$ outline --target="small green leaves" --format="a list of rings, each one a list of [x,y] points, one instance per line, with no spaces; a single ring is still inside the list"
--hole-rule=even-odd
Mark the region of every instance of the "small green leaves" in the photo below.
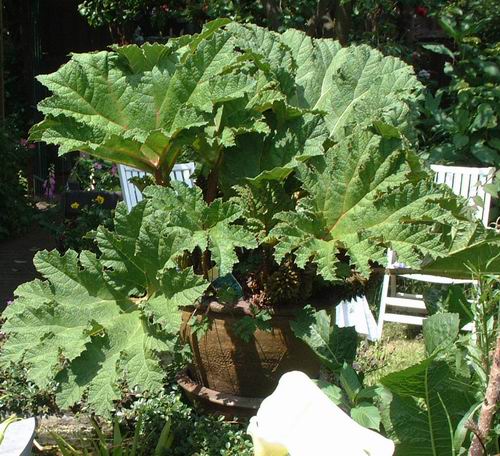
[[[263,309],[259,310],[252,308],[253,316],[245,316],[238,320],[235,325],[234,328],[238,336],[245,342],[249,342],[257,329],[264,331],[270,331],[272,328],[270,321],[272,317],[269,312]]]

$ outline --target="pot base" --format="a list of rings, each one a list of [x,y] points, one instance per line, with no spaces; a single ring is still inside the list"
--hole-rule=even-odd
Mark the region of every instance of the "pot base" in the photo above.
[[[206,412],[223,416],[227,419],[242,418],[249,418],[256,415],[258,409],[264,398],[255,398],[243,397],[217,391],[205,387],[193,381],[187,368],[177,375],[177,382],[186,394],[190,401]]]

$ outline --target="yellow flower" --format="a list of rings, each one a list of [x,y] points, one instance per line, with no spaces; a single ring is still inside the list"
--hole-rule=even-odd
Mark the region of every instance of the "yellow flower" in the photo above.
[[[95,198],[95,202],[96,200],[97,204],[102,205],[104,203],[105,199],[103,196],[99,195]]]
[[[79,203],[75,201],[76,202],[74,202],[69,206],[73,209],[77,209],[81,206],[80,205]]]

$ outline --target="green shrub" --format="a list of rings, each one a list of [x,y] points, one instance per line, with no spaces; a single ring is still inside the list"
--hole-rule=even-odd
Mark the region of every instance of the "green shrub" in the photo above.
[[[173,441],[169,455],[176,456],[194,455],[201,456],[249,456],[253,455],[251,440],[245,431],[247,423],[232,423],[224,421],[222,417],[208,416],[199,412],[183,400],[177,386],[176,385],[151,398],[139,398],[129,406],[118,411],[119,414],[130,420],[136,420],[140,415],[144,422],[145,434],[148,438],[143,441],[143,445],[153,447],[164,424],[169,417],[172,423]]]

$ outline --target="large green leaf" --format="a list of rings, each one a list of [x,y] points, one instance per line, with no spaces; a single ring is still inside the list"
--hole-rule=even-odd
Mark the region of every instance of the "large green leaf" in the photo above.
[[[473,403],[473,397],[469,393],[470,389],[468,379],[455,373],[445,361],[436,361],[431,357],[412,367],[389,375],[381,379],[381,383],[392,392],[392,400],[384,404],[382,412],[384,427],[388,430],[389,436],[399,442],[397,446],[399,453],[410,456],[456,456],[458,448],[454,448],[454,431],[461,419],[467,412]]]
[[[469,279],[473,276],[479,273],[487,273],[496,275],[500,275],[500,237],[499,233],[491,229],[486,229],[481,223],[475,224],[464,224],[456,231],[448,253],[445,257],[439,258],[435,261],[423,265],[422,270],[427,273]]]
[[[172,182],[172,188],[149,187],[144,191],[145,195],[157,199],[161,199],[168,215],[164,222],[164,236],[173,235],[176,240],[176,251],[169,252],[173,254],[180,254],[185,251],[192,251],[198,248],[203,252],[209,249],[212,259],[217,265],[221,274],[224,275],[231,272],[233,266],[237,261],[236,248],[257,248],[257,242],[253,233],[245,227],[234,223],[242,214],[242,208],[234,201],[224,201],[218,198],[209,205],[203,200],[202,192],[199,187],[190,188],[179,182]]]
[[[359,424],[364,427],[377,430],[378,431],[380,430],[380,426],[381,418],[380,413],[377,407],[369,403],[364,402],[351,409],[350,413],[352,418]]]
[[[146,44],[141,47],[130,45],[96,53],[74,54],[69,62],[54,73],[38,78],[53,94],[38,105],[46,118],[32,129],[31,138],[60,146],[61,153],[73,150],[81,150],[102,158],[130,165],[154,174],[159,180],[168,181],[168,173],[187,144],[198,154],[199,161],[213,168],[221,168],[220,179],[225,192],[245,178],[284,180],[299,163],[323,152],[323,144],[328,135],[336,139],[343,136],[345,127],[369,123],[380,119],[399,127],[406,125],[410,103],[419,87],[410,67],[398,60],[364,46],[343,49],[332,40],[313,40],[301,32],[291,31],[281,35],[256,26],[231,23],[225,19],[209,23],[200,34],[171,40],[166,45]],[[326,122],[318,111],[326,115]]]
[[[414,155],[403,149],[399,140],[382,138],[369,130],[356,129],[354,133],[327,151],[325,159],[316,160],[314,167],[299,167],[299,178],[307,195],[299,201],[296,211],[284,212],[276,216],[281,222],[270,232],[278,241],[275,256],[279,262],[289,251],[295,251],[297,263],[302,268],[310,259],[317,264],[319,273],[327,280],[334,280],[338,277],[336,256],[341,250],[346,250],[356,268],[363,273],[368,273],[370,260],[385,264],[385,253],[388,246],[397,251],[400,261],[414,267],[419,267],[423,259],[430,259],[447,255],[450,243],[447,226],[459,221],[460,214],[454,214],[448,201],[453,199],[449,192],[435,185],[414,166]]]
[[[293,331],[295,335],[306,343],[315,353],[324,365],[332,371],[336,371],[340,370],[345,362],[352,363],[356,353],[356,349],[357,333],[353,327],[340,328],[331,324],[331,319],[325,310],[315,311],[311,306],[307,306],[299,312],[296,319],[290,323]]]
[[[448,348],[456,339],[460,330],[459,321],[459,315],[452,313],[438,313],[424,320],[423,325],[423,332],[426,351],[429,356],[441,350]]]
[[[329,136],[322,116],[307,113],[299,117],[294,117],[282,122],[276,129],[272,129],[267,137],[258,136],[254,134],[241,135],[236,142],[234,147],[227,151],[221,171],[221,184],[225,190],[234,185],[241,185],[247,178],[257,184],[270,180],[283,181],[299,164],[324,153],[324,144]]]
[[[39,79],[53,94],[40,103],[39,108],[46,118],[32,129],[31,138],[59,145],[61,153],[73,150],[83,150],[100,157],[131,165],[149,172],[167,176],[177,157],[184,146],[204,139],[207,134],[206,127],[213,124],[221,105],[245,97],[255,98],[256,90],[275,78],[269,66],[260,65],[261,56],[241,46],[241,37],[220,28],[228,21],[219,21],[208,26],[201,34],[172,41],[165,45],[154,45],[114,47],[109,51],[84,54],[73,54],[70,61],[53,74],[40,76]],[[257,132],[265,130],[257,105],[249,109],[239,125],[236,117],[232,117],[231,131],[219,123],[211,134],[221,138],[229,133],[233,134],[248,130]],[[249,121],[254,114],[254,122]]]
[[[269,181],[260,184],[250,181],[246,186],[235,186],[236,194],[232,199],[242,210],[242,216],[245,220],[245,224],[246,228],[253,232],[259,241],[263,241],[270,231],[276,224],[275,215],[282,211],[291,209],[293,206],[293,200],[280,183]]]
[[[123,206],[118,207],[115,221],[116,231],[112,233],[100,227],[97,237],[98,246],[102,254],[100,258],[85,250],[79,255],[72,250],[61,256],[57,251],[37,253],[34,263],[43,280],[36,280],[20,286],[16,291],[16,301],[3,313],[7,319],[2,329],[9,336],[2,350],[0,360],[3,366],[23,362],[28,366],[28,377],[40,387],[45,387],[51,382],[58,382],[57,402],[65,408],[87,396],[90,407],[98,413],[106,415],[113,409],[113,402],[120,397],[120,385],[124,380],[129,387],[156,392],[162,389],[164,373],[157,353],[170,350],[180,324],[180,306],[190,305],[203,295],[209,283],[189,269],[181,270],[164,268],[164,262],[172,257],[174,243],[164,242],[161,229],[153,230],[151,224],[159,224],[149,202],[142,202],[127,216]]]
[[[384,56],[378,51],[367,46],[351,46],[343,48],[336,42],[326,39],[313,39],[296,30],[289,30],[282,35],[282,41],[291,49],[298,66],[296,74],[296,97],[293,102],[300,107],[325,111],[326,121],[331,137],[338,139],[344,136],[346,127],[356,125],[367,125],[377,119],[382,119],[387,123],[402,129],[407,126],[412,113],[410,108],[421,90],[421,84],[417,81],[412,67],[397,58]]]
[[[273,74],[279,83],[280,91],[287,96],[291,96],[295,92],[294,73],[296,63],[294,61],[292,53],[287,44],[282,41],[279,34],[251,24],[240,25],[242,24],[232,23],[227,27],[238,39],[238,43],[243,49],[247,49],[261,57],[259,63],[267,67]]]

